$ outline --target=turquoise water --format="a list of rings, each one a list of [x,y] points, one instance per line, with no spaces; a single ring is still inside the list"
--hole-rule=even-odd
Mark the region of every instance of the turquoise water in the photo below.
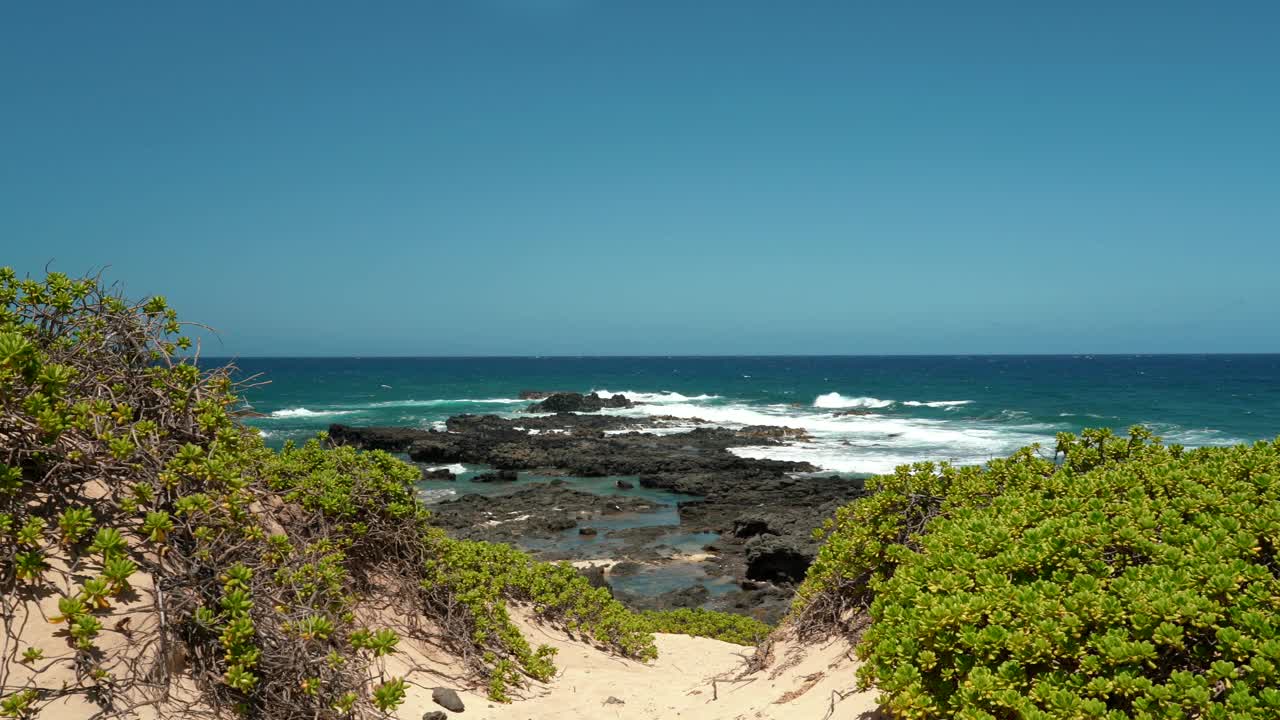
[[[515,481],[483,483],[469,482],[472,478],[491,469],[481,465],[446,466],[458,474],[455,481],[430,480],[419,483],[420,493],[430,503],[466,494],[493,496],[513,493],[522,488],[562,478],[575,489],[605,496],[621,496],[647,500],[655,509],[651,512],[629,512],[600,515],[549,537],[527,535],[517,539],[515,544],[528,551],[553,553],[552,557],[568,557],[586,559],[619,557],[624,549],[633,554],[637,547],[652,549],[659,556],[668,558],[702,552],[704,548],[721,538],[716,532],[685,532],[679,526],[677,503],[698,498],[694,496],[639,487],[636,477],[554,478],[521,472]],[[654,595],[694,585],[705,585],[713,597],[732,591],[737,587],[733,577],[710,577],[699,563],[678,561],[647,564],[634,573],[609,580],[615,589],[639,595]],[[638,545],[611,533],[644,528],[660,528],[654,538]],[[578,527],[589,527],[596,530],[595,535],[582,535]],[[630,481],[635,487],[623,489],[616,486],[619,480]]]
[[[247,400],[264,416],[250,420],[272,445],[307,438],[335,423],[441,428],[448,417],[463,413],[493,413],[515,417],[530,403],[517,399],[522,389],[621,392],[645,404],[613,413],[636,416],[667,415],[725,426],[776,425],[805,428],[813,442],[734,450],[748,456],[808,461],[826,470],[854,473],[884,473],[901,463],[932,459],[978,464],[1034,442],[1052,443],[1055,433],[1100,426],[1122,430],[1133,424],[1147,424],[1168,440],[1194,446],[1245,442],[1280,435],[1280,356],[1246,356],[657,358],[243,359],[238,364],[242,371],[270,382],[246,392]],[[652,501],[658,511],[602,516],[582,524],[597,528],[596,536],[581,536],[575,527],[552,538],[522,538],[524,548],[586,558],[611,558],[624,542],[608,533],[650,527],[666,528],[646,544],[661,555],[692,554],[718,539],[711,533],[682,533],[675,504],[687,497],[645,488],[617,489],[616,478],[567,478],[574,488],[607,495],[627,495]],[[701,563],[676,562],[645,566],[634,574],[610,578],[616,590],[648,596],[701,583],[715,596],[734,590],[733,578],[709,578]],[[473,465],[452,468],[461,474],[457,481],[424,481],[420,486],[424,499],[435,502],[461,493],[502,494],[549,478],[523,472],[515,483],[471,483],[468,479],[488,468]]]
[[[643,514],[658,519],[643,525],[676,524],[675,502],[698,499],[694,496],[674,493],[663,490],[640,487],[637,476],[575,478],[551,477],[521,471],[515,481],[482,482],[470,482],[476,476],[493,470],[488,466],[477,464],[457,464],[452,465],[425,466],[433,468],[447,468],[455,473],[457,480],[423,480],[418,484],[424,500],[431,501],[462,494],[499,495],[512,493],[531,484],[545,483],[558,479],[569,480],[573,489],[589,492],[599,495],[628,497],[648,501],[660,510]],[[627,489],[617,488],[617,481],[629,481],[634,487]],[[617,528],[636,526],[619,524]]]
[[[609,584],[617,591],[638,595],[650,596],[697,585],[702,585],[710,591],[710,597],[722,595],[737,589],[738,585],[732,578],[721,576],[709,576],[701,564],[685,562],[678,562],[659,565],[646,565],[633,573],[609,577]]]
[[[1243,442],[1280,435],[1280,355],[1212,355],[1208,356],[1072,356],[660,358],[397,358],[241,359],[238,364],[245,374],[259,374],[270,383],[247,391],[247,399],[266,416],[252,421],[273,444],[305,438],[333,423],[439,427],[448,416],[463,413],[514,414],[528,404],[517,399],[522,389],[623,392],[648,404],[618,414],[662,414],[732,426],[766,424],[805,428],[816,441],[792,446],[740,450],[745,455],[809,461],[825,469],[857,473],[886,472],[901,463],[928,459],[977,464],[1033,442],[1051,442],[1055,433],[1100,425],[1119,429],[1146,423],[1169,441],[1195,446]],[[869,414],[839,415],[851,410]]]
[[[663,555],[696,553],[720,538],[716,533],[688,533],[680,530],[677,503],[699,499],[695,496],[641,487],[636,477],[549,477],[521,471],[516,481],[474,483],[470,479],[492,469],[481,465],[446,466],[458,474],[455,481],[425,480],[417,484],[422,497],[428,504],[467,494],[496,496],[513,493],[530,485],[546,483],[557,479],[566,481],[573,489],[598,495],[626,497],[644,500],[652,506],[653,511],[611,513],[580,521],[579,526],[597,530],[596,535],[581,535],[577,526],[550,537],[523,536],[516,542],[523,548],[534,551],[559,551],[586,558],[609,557],[611,552],[627,545],[623,539],[609,536],[612,532],[646,528],[664,528],[668,529],[643,545],[661,551]],[[629,481],[635,487],[623,489],[616,486],[619,480]]]

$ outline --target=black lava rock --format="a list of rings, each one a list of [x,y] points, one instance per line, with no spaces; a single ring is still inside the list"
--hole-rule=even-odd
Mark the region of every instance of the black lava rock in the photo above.
[[[526,412],[537,413],[587,412],[597,412],[606,408],[628,408],[633,407],[633,403],[623,395],[614,395],[608,398],[602,398],[596,393],[585,395],[578,393],[555,393],[543,400],[528,407]]]
[[[733,536],[740,538],[749,538],[765,534],[780,534],[771,527],[768,519],[754,516],[744,516],[735,520],[733,526]]]
[[[432,700],[437,704],[451,711],[460,713],[464,711],[465,707],[461,699],[455,691],[451,689],[438,687],[432,690]]]
[[[471,479],[472,482],[480,483],[501,482],[513,482],[518,479],[518,475],[516,471],[508,470],[501,470],[499,471],[481,474],[476,476]]]
[[[748,547],[746,577],[753,580],[792,583],[797,583],[803,580],[807,570],[814,558],[813,548],[802,546],[794,540],[763,536]]]

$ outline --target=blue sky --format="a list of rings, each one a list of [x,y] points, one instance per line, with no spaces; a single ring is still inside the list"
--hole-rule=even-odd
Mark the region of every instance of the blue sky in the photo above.
[[[220,328],[216,354],[672,354],[1280,351],[1280,91],[1280,4],[1259,2],[735,2],[580,0],[333,3],[5,3],[0,15],[0,262],[37,274],[48,263],[72,274],[105,265],[131,294],[165,293],[186,316]]]

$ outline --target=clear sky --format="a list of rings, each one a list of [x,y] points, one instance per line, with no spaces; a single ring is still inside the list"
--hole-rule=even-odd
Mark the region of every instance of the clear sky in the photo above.
[[[8,2],[0,6],[0,262],[36,274],[47,264],[72,274],[105,265],[131,294],[165,293],[183,313],[222,330],[216,354],[672,354],[1280,351],[1280,2],[953,2],[613,0],[473,0],[365,3],[273,2]]]

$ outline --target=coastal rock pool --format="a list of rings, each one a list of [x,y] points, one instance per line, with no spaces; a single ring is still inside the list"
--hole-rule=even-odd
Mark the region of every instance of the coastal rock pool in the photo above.
[[[651,597],[687,588],[704,587],[712,599],[737,589],[737,581],[729,575],[717,574],[707,562],[707,549],[722,538],[717,532],[690,532],[680,525],[679,503],[699,501],[700,497],[641,486],[637,477],[571,477],[519,472],[515,480],[476,482],[472,479],[494,472],[493,468],[476,464],[447,466],[456,480],[425,479],[417,484],[421,498],[429,504],[444,503],[463,496],[499,497],[514,494],[528,488],[554,483],[604,498],[618,497],[641,501],[651,510],[598,513],[579,519],[575,525],[549,534],[526,533],[511,538],[510,542],[542,559],[583,561],[638,560],[640,565],[621,575],[609,574],[609,584],[620,594]],[[496,517],[486,523],[493,525],[529,519],[530,514],[512,510],[510,518]],[[427,471],[441,466],[423,466]]]

